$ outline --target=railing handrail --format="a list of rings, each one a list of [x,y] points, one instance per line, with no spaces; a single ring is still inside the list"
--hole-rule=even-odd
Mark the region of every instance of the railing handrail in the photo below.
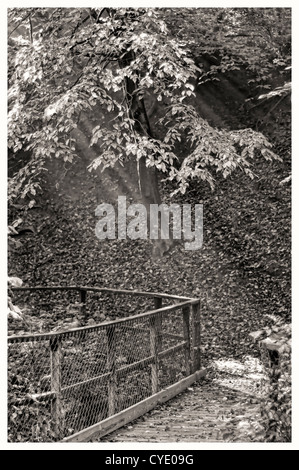
[[[110,326],[115,326],[119,324],[128,322],[134,320],[151,316],[180,309],[181,308],[188,305],[194,305],[200,303],[199,299],[192,298],[188,300],[177,304],[167,306],[157,309],[152,310],[141,314],[135,315],[112,321],[105,322],[95,325],[88,326],[57,332],[35,334],[29,335],[16,335],[8,336],[8,343],[22,342],[26,342],[33,341],[41,339],[51,339],[59,337],[65,337],[76,336],[78,333],[102,329],[104,329]]]
[[[151,292],[147,292],[135,290],[131,290],[112,288],[100,287],[78,286],[22,286],[20,287],[10,287],[11,290],[18,291],[26,290],[30,291],[43,290],[76,290],[81,291],[83,290],[93,292],[102,292],[113,293],[123,295],[131,295],[149,297],[154,297],[171,299],[184,300],[194,300],[194,298],[192,297],[181,296],[164,293]]]
[[[154,298],[154,308],[145,312],[119,319],[73,329],[22,335],[8,336],[9,349],[12,359],[12,365],[17,364],[19,353],[24,359],[21,363],[22,377],[26,375],[27,365],[32,361],[28,378],[35,383],[24,397],[21,391],[15,406],[28,403],[25,400],[32,400],[36,403],[47,401],[46,411],[38,408],[38,412],[50,418],[49,429],[54,440],[84,439],[89,428],[83,428],[90,422],[99,421],[91,428],[99,430],[101,435],[108,433],[112,423],[116,428],[132,420],[131,409],[139,416],[147,411],[144,404],[151,409],[164,397],[171,398],[199,378],[197,374],[201,367],[200,360],[200,300],[195,298],[185,298],[164,294],[148,293],[106,288],[70,286],[39,286],[13,288],[20,291],[55,290],[75,290],[80,292],[82,308],[85,316],[86,292],[113,292],[124,294],[142,295]],[[92,402],[98,405],[100,412],[84,421],[77,422],[77,413],[85,412],[81,408],[77,410],[78,398],[82,404],[87,399],[91,410]],[[178,380],[181,376],[186,377],[172,386],[175,388],[161,390],[169,381]],[[174,367],[174,377],[172,367],[164,371],[169,359],[173,363],[177,353],[179,358]],[[64,414],[64,404],[71,400],[70,417]],[[32,418],[34,434],[33,439],[39,435],[36,418]],[[162,307],[162,298],[177,299],[169,305]],[[126,393],[119,392],[118,384],[125,383]],[[173,335],[173,321],[177,326],[179,335]],[[21,343],[30,345],[28,352],[20,347]],[[88,394],[90,386],[101,393]],[[136,338],[136,353],[131,354],[131,349]],[[90,364],[90,356],[94,356],[91,367],[85,367],[87,360]],[[93,331],[92,341],[84,342]],[[40,350],[41,343],[47,349],[44,360],[44,349]],[[12,423],[12,435],[14,435],[16,424]],[[11,402],[13,406],[14,389],[12,388]],[[129,414],[123,421],[124,410]],[[130,378],[131,372],[138,382]],[[82,363],[79,368],[77,363],[81,358]],[[133,388],[135,395],[130,402]],[[139,384],[140,374],[144,379]],[[68,435],[72,428],[75,434]],[[12,366],[11,371],[13,380],[14,371]],[[24,432],[27,440],[27,428]],[[11,380],[12,387],[15,383]]]

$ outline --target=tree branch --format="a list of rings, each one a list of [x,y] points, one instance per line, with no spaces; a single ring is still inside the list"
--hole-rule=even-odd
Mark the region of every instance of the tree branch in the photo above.
[[[8,35],[9,38],[18,28],[27,18],[31,16],[31,13],[30,13],[22,19],[17,25]]]
[[[30,39],[32,45],[33,42],[33,29],[32,24],[31,13],[29,16],[30,35]]]

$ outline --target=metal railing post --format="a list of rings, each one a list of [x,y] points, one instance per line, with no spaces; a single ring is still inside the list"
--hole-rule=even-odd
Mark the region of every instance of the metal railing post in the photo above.
[[[151,356],[154,356],[153,362],[151,366],[151,374],[152,390],[152,394],[158,393],[159,387],[159,379],[158,375],[159,369],[158,346],[159,324],[159,319],[157,315],[150,316],[150,350]]]
[[[80,303],[82,304],[81,309],[81,313],[85,320],[87,319],[86,316],[86,298],[87,294],[86,290],[80,289]]]
[[[116,387],[117,383],[116,372],[116,355],[115,332],[115,326],[109,326],[106,331],[107,337],[107,363],[108,371],[110,374],[108,382],[108,416],[114,415],[116,411]]]
[[[190,306],[187,306],[182,309],[183,319],[183,331],[184,339],[186,343],[185,350],[185,362],[186,374],[188,377],[191,373],[191,351],[190,344],[191,346],[190,337]]]
[[[162,314],[160,314],[156,316],[157,331],[158,331],[157,336],[158,336],[157,341],[158,345],[157,343],[158,352],[160,352],[162,349]],[[159,309],[162,308],[162,298],[158,297],[155,297],[154,300],[155,309]]]
[[[53,397],[51,405],[51,411],[53,423],[53,429],[56,436],[59,439],[62,434],[62,418],[61,395],[61,340],[59,337],[55,337],[50,340],[51,362],[51,392],[53,393]]]
[[[192,326],[192,352],[191,350],[192,358],[192,372],[195,372],[201,368],[201,362],[200,343],[201,339],[200,322],[200,300],[192,305],[192,314],[191,318],[192,318],[191,322]]]

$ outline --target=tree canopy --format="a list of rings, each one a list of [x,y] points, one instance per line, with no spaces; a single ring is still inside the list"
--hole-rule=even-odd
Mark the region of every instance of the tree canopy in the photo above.
[[[105,122],[95,123],[90,145],[100,144],[101,150],[96,159],[90,163],[90,169],[111,167],[117,162],[124,164],[128,159],[143,160],[146,167],[161,171],[169,179],[176,183],[176,190],[184,193],[191,179],[205,180],[212,188],[218,173],[226,177],[239,168],[253,178],[250,160],[259,153],[268,160],[278,158],[271,150],[271,144],[262,134],[251,129],[219,129],[212,127],[192,104],[194,89],[208,81],[218,81],[219,77],[236,70],[245,69],[254,91],[252,97],[265,99],[290,93],[289,81],[273,88],[273,75],[287,75],[290,65],[289,9],[256,9],[210,8],[204,9],[110,8],[14,8],[8,12],[9,46],[8,50],[9,84],[8,146],[14,154],[23,149],[30,152],[30,158],[11,176],[9,184],[9,199],[14,200],[21,197],[34,206],[34,198],[40,185],[40,176],[46,169],[47,161],[53,157],[71,163],[77,155],[76,143],[72,132],[77,126],[83,114],[100,108],[108,118]],[[161,136],[153,134],[147,106],[149,97],[159,103],[159,121],[164,130]],[[182,140],[186,148],[185,158],[179,162],[176,152],[176,143]],[[204,61],[209,58],[208,67]]]

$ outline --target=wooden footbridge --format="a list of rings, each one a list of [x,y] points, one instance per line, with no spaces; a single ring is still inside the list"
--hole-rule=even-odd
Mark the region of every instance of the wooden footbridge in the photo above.
[[[45,302],[49,302],[49,294],[56,292],[56,299],[61,293],[79,297],[81,315],[87,321],[93,314],[94,309],[108,309],[111,317],[117,309],[115,299],[122,298],[121,306],[127,305],[127,311],[134,310],[134,314],[113,320],[67,330],[59,330],[37,334],[13,335],[8,337],[8,379],[9,442],[83,442],[102,439],[116,430],[125,426],[186,390],[205,375],[200,359],[200,303],[199,299],[159,293],[140,292],[128,290],[75,286],[15,287],[13,293],[46,296]],[[156,426],[153,421],[149,426],[148,431],[154,430]],[[187,415],[181,415],[182,420],[190,421],[187,410]],[[149,308],[148,301],[153,301],[153,309]]]

